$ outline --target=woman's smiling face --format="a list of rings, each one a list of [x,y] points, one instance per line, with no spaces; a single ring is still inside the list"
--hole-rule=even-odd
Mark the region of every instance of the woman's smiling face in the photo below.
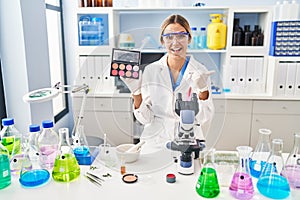
[[[185,57],[189,42],[190,42],[189,37],[188,35],[180,35],[180,33],[184,33],[188,32],[187,31],[184,27],[177,23],[171,23],[173,24],[169,24],[165,29],[163,34],[166,35],[174,33],[179,33],[178,35],[173,35],[173,39],[172,39],[168,41],[166,37],[164,38],[163,36],[164,44],[169,55],[179,56],[182,57],[182,56]],[[178,36],[180,37],[175,37]]]

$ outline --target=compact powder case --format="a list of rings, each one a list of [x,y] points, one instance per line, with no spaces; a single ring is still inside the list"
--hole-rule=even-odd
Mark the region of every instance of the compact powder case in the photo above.
[[[120,77],[137,79],[139,78],[140,64],[141,56],[141,52],[139,51],[123,49],[119,49],[113,48],[112,53],[112,58],[110,74],[112,76],[116,76]]]
[[[133,183],[137,182],[138,178],[138,176],[134,174],[125,174],[122,179],[125,183]]]

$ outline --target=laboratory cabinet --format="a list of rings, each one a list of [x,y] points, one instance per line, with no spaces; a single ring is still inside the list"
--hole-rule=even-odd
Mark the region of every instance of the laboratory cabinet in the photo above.
[[[113,95],[96,95],[87,96],[82,119],[81,124],[84,128],[85,135],[94,136],[104,138],[105,133],[107,137],[107,142],[114,146],[124,143],[132,143],[133,139],[133,121],[132,100],[128,94],[117,94]],[[75,116],[78,116],[80,109],[82,101],[82,96],[73,96],[73,108]]]
[[[216,108],[215,116],[207,137],[209,147],[214,145],[217,149],[234,150],[237,145],[250,145],[254,147],[257,140],[258,128],[263,127],[273,129],[273,136],[280,136],[284,129],[290,134],[300,128],[297,123],[300,113],[286,113],[280,110],[276,113],[265,110],[258,111],[258,105],[262,102],[266,102],[265,108],[276,109],[276,101],[288,106],[298,106],[294,104],[300,99],[300,64],[299,57],[290,57],[286,58],[269,56],[270,39],[273,10],[272,6],[222,7],[201,7],[165,8],[148,8],[82,7],[78,6],[75,11],[74,16],[76,22],[73,31],[77,36],[74,42],[76,48],[74,69],[77,74],[76,81],[81,84],[85,83],[89,85],[91,89],[85,111],[85,116],[83,120],[87,134],[97,135],[105,133],[110,134],[111,142],[115,144],[131,142],[134,122],[130,95],[121,93],[118,89],[118,79],[109,76],[112,48],[120,46],[120,36],[130,36],[136,48],[149,55],[157,55],[165,52],[159,41],[160,26],[164,19],[171,14],[176,13],[181,14],[187,18],[191,27],[207,27],[210,22],[210,14],[223,14],[223,22],[227,27],[226,47],[218,50],[204,49],[188,49],[188,53],[192,54],[196,59],[206,65],[209,70],[216,70],[217,73],[212,76],[212,86],[219,89],[214,91],[213,97]],[[252,31],[256,25],[262,34],[262,41],[256,45],[235,45],[234,40],[234,25],[237,18],[239,22],[239,26],[244,27],[250,25]],[[80,43],[81,29],[85,16],[89,16],[92,22],[101,28],[103,41],[95,44]],[[283,85],[289,89],[289,84],[294,78],[293,90],[278,91],[278,82],[282,81],[280,66],[294,66],[286,69],[293,69],[296,75],[286,81],[288,72],[285,73]],[[293,138],[284,133],[285,151],[290,148]],[[74,110],[78,111],[80,100],[77,96],[74,100]],[[112,102],[125,101],[121,104]]]

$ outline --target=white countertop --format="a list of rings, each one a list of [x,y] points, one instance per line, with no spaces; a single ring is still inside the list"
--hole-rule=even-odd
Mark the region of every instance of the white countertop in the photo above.
[[[18,177],[13,177],[11,185],[4,189],[0,190],[0,200],[16,200],[25,199],[36,200],[73,199],[97,199],[106,200],[104,199],[115,200],[119,199],[128,200],[151,200],[155,199],[178,200],[192,200],[205,199],[197,194],[195,190],[196,183],[200,172],[199,160],[195,160],[195,173],[192,175],[181,175],[177,173],[176,165],[173,161],[174,152],[166,150],[150,154],[141,154],[140,158],[137,162],[130,164],[126,164],[127,173],[133,172],[138,175],[138,182],[131,184],[127,184],[122,181],[122,176],[119,171],[119,167],[110,168],[104,167],[98,157],[92,165],[98,167],[91,172],[100,176],[109,173],[113,176],[105,179],[101,187],[97,186],[84,177],[84,173],[89,170],[89,166],[81,166],[81,174],[79,178],[69,183],[61,183],[51,180],[48,184],[41,187],[28,189],[21,187],[18,181]],[[221,193],[214,199],[235,199],[230,196],[228,187],[221,187]],[[171,173],[176,174],[176,183],[166,183],[166,174]],[[255,193],[254,200],[269,199],[260,195],[255,186]],[[292,200],[296,200],[295,193],[293,193],[287,199]],[[257,180],[253,179],[254,187]],[[300,193],[299,189],[297,192]]]

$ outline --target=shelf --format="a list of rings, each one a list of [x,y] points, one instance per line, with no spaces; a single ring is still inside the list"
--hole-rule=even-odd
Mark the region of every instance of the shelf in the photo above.
[[[275,96],[264,94],[227,94],[221,93],[223,94],[213,94],[212,97],[214,99],[224,99],[224,100],[228,99],[245,100],[284,100],[299,101],[300,99],[300,97],[281,96]]]
[[[202,49],[188,49],[187,53],[226,53],[226,50],[218,50]],[[144,53],[166,53],[166,50],[164,49],[142,49],[141,52]]]
[[[232,46],[228,48],[230,48],[230,52],[232,55],[239,56],[239,55],[243,56],[247,55],[248,56],[257,56],[266,55],[268,54],[267,49],[266,47],[262,46]]]

